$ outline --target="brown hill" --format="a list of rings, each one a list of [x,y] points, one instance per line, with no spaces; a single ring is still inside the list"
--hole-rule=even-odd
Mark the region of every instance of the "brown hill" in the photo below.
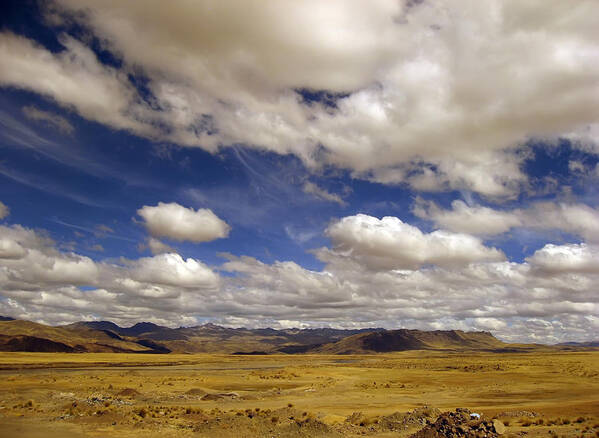
[[[68,328],[91,328],[103,331],[108,334],[152,348],[157,352],[194,353],[258,353],[267,354],[279,352],[301,352],[313,346],[337,341],[352,335],[382,329],[359,329],[347,330],[326,328],[306,329],[293,329],[277,330],[270,328],[255,329],[222,327],[211,323],[193,327],[170,328],[145,322],[138,323],[131,327],[120,327],[112,322],[104,321],[89,321],[76,323],[63,327]]]
[[[490,332],[464,332],[460,330],[440,331],[426,331],[402,329],[400,330],[383,331],[372,333],[365,333],[351,336],[334,343],[324,345],[311,349],[309,353],[344,354],[363,354],[413,350],[495,350],[508,348],[510,345],[496,339]]]
[[[147,353],[250,353],[273,354],[291,348],[293,352],[300,352],[310,348],[315,344],[324,344],[337,341],[345,337],[378,329],[342,330],[326,328],[318,329],[300,329],[278,330],[268,328],[264,329],[229,328],[212,324],[183,328],[170,328],[142,321],[130,327],[121,327],[109,321],[97,321],[79,322],[63,326],[55,327],[22,320],[0,321],[0,336],[4,336],[0,343],[0,351],[25,351],[124,352]],[[35,337],[36,341],[21,339],[17,337]]]
[[[84,327],[77,326],[73,327],[55,327],[22,320],[11,320],[9,321],[0,321],[0,351],[24,351],[57,352],[71,351],[76,352],[152,352],[153,349],[131,341],[116,339],[105,332]]]
[[[293,354],[310,353],[333,354],[366,354],[413,350],[461,351],[467,350],[490,351],[536,351],[540,348],[551,349],[576,349],[581,347],[567,346],[547,346],[507,344],[498,340],[489,332],[438,331],[366,329],[354,330],[342,330],[326,328],[316,329],[295,329],[277,330],[269,328],[263,329],[231,328],[222,327],[212,324],[183,328],[170,328],[146,322],[123,328],[109,321],[80,322],[64,326],[54,327],[27,321],[0,321],[0,351],[81,352],[173,353],[268,354]]]
[[[76,349],[66,344],[32,336],[18,335],[20,336],[10,336],[0,335],[0,351],[27,352],[76,352]]]

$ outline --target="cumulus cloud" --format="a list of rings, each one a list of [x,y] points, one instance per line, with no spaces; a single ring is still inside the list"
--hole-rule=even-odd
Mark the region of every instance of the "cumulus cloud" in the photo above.
[[[47,111],[42,110],[33,105],[23,106],[22,110],[26,117],[32,120],[44,122],[63,133],[67,134],[71,134],[74,130],[73,125],[65,118],[57,114]]]
[[[0,219],[3,219],[7,217],[10,213],[10,209],[5,204],[0,201]]]
[[[309,181],[307,181],[302,188],[304,192],[312,195],[317,198],[322,200],[336,203],[343,207],[348,204],[337,194],[331,193],[328,191]]]
[[[444,210],[440,208],[433,202],[427,202],[418,197],[412,212],[418,217],[431,220],[439,227],[456,232],[484,235],[492,235],[504,233],[513,227],[521,225],[521,220],[515,213],[499,211],[488,207],[476,206],[470,206],[460,200],[453,201],[451,205],[452,210]]]
[[[158,239],[149,236],[145,243],[138,245],[138,250],[143,251],[149,249],[152,254],[155,255],[167,253],[174,253],[177,251],[170,246],[166,244]]]
[[[14,225],[10,227],[0,227],[0,302],[0,313],[51,323],[71,322],[80,319],[95,319],[98,314],[125,323],[148,319],[171,325],[194,323],[193,313],[201,310],[206,300],[218,291],[220,283],[219,275],[200,261],[190,258],[185,259],[174,253],[142,258],[135,260],[120,259],[120,263],[102,261],[98,262],[72,252],[61,252],[54,241],[40,232]],[[91,290],[81,290],[79,286],[93,287]]]
[[[236,318],[242,318],[245,324],[252,324],[257,314],[261,321],[309,321],[313,324],[349,327],[363,326],[406,327],[430,330],[442,329],[489,330],[506,340],[556,342],[566,339],[592,339],[594,335],[588,331],[596,322],[599,304],[593,290],[593,282],[597,280],[597,272],[582,273],[566,269],[550,274],[531,267],[528,263],[499,262],[477,263],[458,268],[424,268],[414,271],[399,270],[373,271],[358,258],[347,260],[332,259],[321,272],[307,270],[291,262],[278,262],[268,265],[249,257],[231,257],[222,269],[238,274],[226,286],[229,292],[237,294],[236,303],[229,306],[231,317],[223,316],[222,321],[236,324]]]
[[[28,252],[20,245],[18,241],[11,239],[7,237],[2,237],[0,240],[0,259],[22,259]]]
[[[176,203],[165,203],[159,202],[157,206],[144,206],[137,211],[138,215],[143,218],[143,223],[153,237],[165,237],[178,241],[205,242],[221,238],[227,237],[231,229],[229,225],[218,217],[209,209],[199,209],[187,208]]]
[[[327,232],[333,243],[332,251],[324,250],[320,253],[325,259],[334,256],[343,257],[347,255],[360,261],[374,269],[415,269],[427,264],[443,266],[458,266],[477,261],[499,261],[505,259],[504,253],[496,249],[485,247],[481,240],[470,235],[449,232],[441,230],[423,234],[418,228],[403,222],[399,218],[391,217],[377,218],[362,214],[346,217],[328,227]]]
[[[98,278],[98,269],[94,261],[89,258],[72,253],[62,253],[55,249],[53,241],[31,230],[16,225],[10,227],[0,226],[0,257],[2,257],[3,274],[9,283],[19,285],[24,288],[36,287],[37,283],[87,285],[94,285]]]
[[[174,253],[167,253],[158,255],[153,257],[143,258],[131,263],[128,271],[135,280],[178,287],[215,288],[218,284],[218,276],[212,270],[202,263],[196,260],[189,258],[185,260],[178,254]]]
[[[421,218],[431,220],[439,227],[456,232],[461,232],[479,235],[497,235],[508,231],[512,228],[519,227],[538,230],[559,230],[580,236],[586,240],[596,242],[599,237],[599,210],[593,208],[584,204],[575,204],[559,202],[536,202],[529,207],[504,211],[477,205],[471,206],[460,200],[453,200],[450,211],[441,208],[433,202],[417,198],[412,213]]]
[[[251,257],[226,255],[227,260],[217,269],[228,274],[223,276],[200,261],[171,253],[131,260],[94,261],[74,253],[58,251],[56,243],[41,232],[14,225],[0,228],[0,314],[50,323],[64,323],[84,319],[109,319],[121,324],[147,320],[171,326],[196,325],[199,317],[230,325],[286,327],[290,326],[379,327],[397,328],[489,330],[504,339],[514,341],[557,342],[565,340],[591,340],[599,327],[599,303],[596,292],[599,273],[597,249],[590,245],[546,245],[523,263],[478,260],[457,266],[423,266],[417,269],[398,269],[390,264],[385,268],[365,257],[365,251],[355,240],[342,252],[334,245],[322,258],[325,263],[323,270],[310,270],[288,260],[268,264]],[[428,237],[403,228],[410,225],[382,219],[350,217],[352,226],[361,221],[355,234],[365,236],[360,227],[374,224],[372,231],[397,241],[397,231],[414,234],[416,250],[423,246],[417,241]],[[383,257],[398,258],[405,264],[403,251],[393,249]],[[93,286],[92,290],[82,290],[78,285]],[[368,256],[381,254],[371,251]]]
[[[596,17],[599,7],[594,0],[582,0],[566,7],[560,0],[524,2],[504,0],[420,2],[374,1],[366,12],[361,1],[284,1],[254,4],[248,11],[245,2],[185,2],[166,5],[158,0],[143,2],[56,0],[50,7],[53,18],[65,16],[89,28],[124,63],[121,71],[101,64],[83,43],[63,36],[64,52],[52,53],[26,39],[5,33],[0,36],[0,56],[11,69],[1,69],[0,83],[42,93],[94,120],[144,136],[215,151],[222,145],[243,144],[284,154],[294,153],[309,166],[333,165],[352,170],[353,176],[388,183],[407,183],[421,191],[468,189],[492,198],[513,198],[527,180],[521,169],[523,155],[516,152],[531,138],[554,139],[560,136],[576,137],[575,146],[597,152],[595,135],[599,113],[594,93],[599,83]],[[126,73],[139,71],[147,78],[152,103],[146,103],[126,78]],[[316,101],[305,98],[306,91],[328,97]]]
[[[530,257],[526,259],[531,265],[544,271],[552,273],[566,272],[599,274],[599,247],[583,243],[579,244],[573,244],[561,245],[547,244],[542,249],[538,250]]]

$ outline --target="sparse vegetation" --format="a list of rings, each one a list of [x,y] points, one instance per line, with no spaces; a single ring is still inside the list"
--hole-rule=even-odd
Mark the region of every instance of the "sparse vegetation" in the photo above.
[[[589,376],[599,371],[599,353],[530,355],[524,354],[443,354],[406,352],[373,356],[276,356],[254,357],[195,355],[146,356],[109,354],[83,355],[13,353],[0,355],[0,366],[8,369],[0,383],[0,419],[0,436],[5,436],[8,424],[67,431],[72,425],[85,432],[100,429],[107,438],[123,436],[150,438],[253,438],[271,436],[290,438],[330,438],[368,436],[392,436],[405,437],[435,422],[441,412],[463,407],[485,406],[472,411],[481,413],[487,425],[499,420],[506,429],[504,436],[518,436],[525,431],[528,436],[595,436],[599,431],[599,418],[593,411],[599,391],[599,382]],[[65,370],[48,377],[33,367],[66,366]],[[531,405],[548,409],[549,414],[533,411]],[[509,379],[497,376],[509,369]],[[565,377],[552,380],[557,371]],[[156,366],[168,364],[161,373]],[[584,373],[563,371],[585,369]],[[505,400],[512,404],[507,411]]]

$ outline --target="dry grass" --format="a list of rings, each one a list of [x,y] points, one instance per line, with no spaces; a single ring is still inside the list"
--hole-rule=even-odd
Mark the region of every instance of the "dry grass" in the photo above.
[[[599,431],[599,352],[520,354],[486,354],[407,352],[366,356],[287,355],[267,356],[81,354],[0,353],[0,436],[18,436],[28,438],[78,437],[82,436],[164,438],[171,437],[307,437],[372,436],[376,437],[407,436],[437,414],[435,407],[443,411],[463,406],[490,418],[497,417],[508,427],[507,436],[526,432],[528,436],[595,436]],[[433,407],[413,414],[404,413],[426,405]]]

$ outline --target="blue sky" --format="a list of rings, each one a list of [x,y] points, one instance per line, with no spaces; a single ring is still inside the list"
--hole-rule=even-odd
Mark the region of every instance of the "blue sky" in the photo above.
[[[82,319],[110,319],[126,324],[142,319],[170,325],[191,325],[199,321],[252,326],[364,326],[489,329],[505,339],[550,342],[591,339],[599,326],[597,292],[599,218],[597,125],[599,54],[592,28],[581,12],[597,9],[593,2],[582,2],[559,31],[560,3],[544,4],[545,16],[534,18],[526,6],[508,5],[497,18],[474,6],[448,16],[426,1],[417,6],[384,0],[363,17],[356,2],[301,3],[293,17],[271,3],[255,9],[253,23],[239,12],[240,4],[201,2],[191,11],[182,2],[166,12],[159,2],[150,2],[143,11],[135,4],[58,1],[48,3],[3,1],[0,26],[0,172],[0,220],[5,258],[0,258],[0,313],[56,324]],[[183,232],[178,214],[187,214],[197,229],[216,226],[220,232],[207,237]],[[160,224],[138,212],[146,207],[163,215]],[[528,44],[514,49],[523,33],[529,36]],[[469,32],[485,28],[477,44]],[[286,19],[294,32],[280,27]]]

